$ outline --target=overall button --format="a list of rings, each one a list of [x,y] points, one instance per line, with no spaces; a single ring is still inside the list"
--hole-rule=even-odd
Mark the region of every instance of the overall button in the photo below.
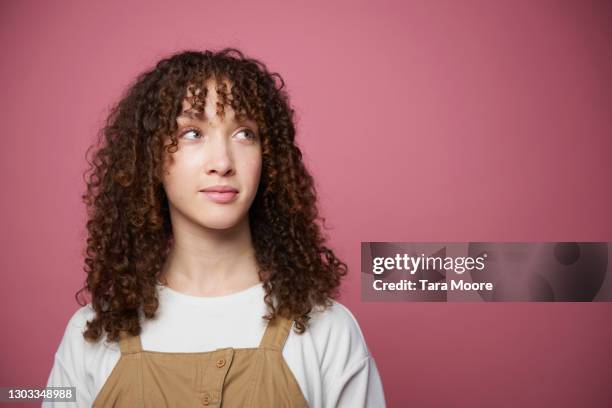
[[[210,395],[207,393],[206,392],[203,396],[202,401],[203,405],[209,405],[210,401]]]
[[[220,368],[224,366],[226,361],[224,361],[226,360],[222,358],[218,360],[217,360],[216,365],[219,369]]]

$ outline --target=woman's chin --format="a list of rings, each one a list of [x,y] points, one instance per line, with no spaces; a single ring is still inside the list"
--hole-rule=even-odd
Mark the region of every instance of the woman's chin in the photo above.
[[[200,225],[205,228],[219,230],[225,230],[233,228],[237,226],[240,222],[241,218],[237,216],[226,216],[210,217],[205,217],[207,218],[199,221]]]

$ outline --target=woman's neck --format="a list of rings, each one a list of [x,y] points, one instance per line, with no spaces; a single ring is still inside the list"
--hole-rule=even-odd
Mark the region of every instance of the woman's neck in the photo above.
[[[233,293],[251,287],[260,282],[255,254],[247,219],[247,223],[240,223],[230,230],[205,230],[199,229],[195,234],[192,228],[178,228],[173,226],[174,241],[163,267],[160,279],[161,283],[179,292],[196,296],[220,296]]]

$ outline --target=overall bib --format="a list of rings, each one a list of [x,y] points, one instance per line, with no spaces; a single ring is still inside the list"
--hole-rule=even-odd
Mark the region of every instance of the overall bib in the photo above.
[[[258,348],[222,348],[205,352],[162,352],[142,350],[140,336],[130,336],[121,331],[119,343],[122,355],[93,402],[92,408],[115,407],[137,408],[162,407],[183,408],[206,407],[265,407],[309,407],[296,380],[285,361],[281,351],[294,321],[279,316],[268,323],[260,344]]]

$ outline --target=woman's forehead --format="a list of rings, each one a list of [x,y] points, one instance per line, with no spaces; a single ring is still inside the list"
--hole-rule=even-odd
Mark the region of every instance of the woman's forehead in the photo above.
[[[202,93],[204,88],[209,92],[216,91],[217,87],[224,89],[227,93],[231,92],[233,86],[233,82],[227,78],[218,79],[213,77],[202,80],[191,80],[188,84],[186,88],[186,97],[191,97],[194,95],[198,95]]]
[[[223,107],[219,106],[221,97],[216,90],[217,82],[210,80],[205,83],[206,93],[206,100],[203,99],[204,94],[201,87],[192,86],[188,88],[186,95],[182,102],[182,108],[181,112],[176,118],[179,123],[187,123],[195,121],[206,122],[213,124],[217,122],[222,122],[246,124],[257,127],[257,123],[247,115],[239,118],[227,99]],[[227,80],[226,87],[222,92],[231,93],[231,84]],[[228,98],[232,97],[228,95]]]
[[[205,104],[214,104],[218,101],[220,96],[217,91],[217,87],[220,87],[219,92],[231,95],[231,84],[226,81],[222,82],[219,86],[217,81],[213,79],[208,79],[200,83],[190,82],[187,86],[182,103],[183,111],[201,111]]]
[[[177,119],[208,121],[219,115],[221,110],[219,105],[223,96],[218,93],[217,89],[219,82],[213,79],[209,79],[199,84],[192,82],[187,86],[185,96],[182,101],[182,109]],[[222,109],[222,116],[230,116],[226,119],[230,120],[235,117],[235,112],[227,99]],[[231,98],[231,82],[224,79],[221,83],[222,88],[219,92],[227,94],[226,98]]]
[[[247,116],[243,117],[237,117],[234,111],[230,106],[226,106],[223,115],[219,115],[217,112],[210,112],[207,106],[205,113],[199,111],[189,110],[184,110],[177,118],[177,122],[180,124],[186,124],[196,122],[204,122],[213,125],[222,122],[228,123],[247,124],[257,128],[257,122]]]

